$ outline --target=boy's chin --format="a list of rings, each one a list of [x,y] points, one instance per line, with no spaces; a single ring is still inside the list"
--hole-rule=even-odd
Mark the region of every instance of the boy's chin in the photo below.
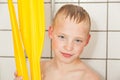
[[[76,60],[69,58],[64,58],[60,59],[61,62],[66,64],[70,64],[75,62]]]

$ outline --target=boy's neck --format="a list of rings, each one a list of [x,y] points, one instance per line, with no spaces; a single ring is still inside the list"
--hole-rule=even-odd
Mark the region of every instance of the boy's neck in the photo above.
[[[76,59],[76,60],[70,63],[66,63],[58,60],[54,58],[53,58],[52,62],[53,60],[53,64],[54,68],[56,68],[58,70],[63,70],[61,71],[65,72],[75,69],[78,64],[79,66],[79,63],[81,63],[80,59]]]

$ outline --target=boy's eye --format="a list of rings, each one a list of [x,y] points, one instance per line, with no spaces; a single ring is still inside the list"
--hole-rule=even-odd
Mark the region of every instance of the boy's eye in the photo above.
[[[65,37],[61,35],[57,37],[60,37],[58,38],[64,39]]]
[[[82,41],[78,39],[74,41],[78,42],[76,43],[82,42]]]

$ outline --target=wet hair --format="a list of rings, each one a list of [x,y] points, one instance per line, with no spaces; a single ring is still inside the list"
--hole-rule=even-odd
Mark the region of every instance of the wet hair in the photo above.
[[[62,18],[58,16],[60,15],[64,15],[65,20],[67,18],[69,18],[71,20],[73,20],[77,23],[79,23],[83,21],[88,21],[89,27],[91,26],[91,22],[90,17],[87,11],[81,7],[76,5],[70,4],[65,4],[67,5],[63,5],[58,11],[53,19],[53,24],[52,25],[54,26],[56,24],[57,18]]]

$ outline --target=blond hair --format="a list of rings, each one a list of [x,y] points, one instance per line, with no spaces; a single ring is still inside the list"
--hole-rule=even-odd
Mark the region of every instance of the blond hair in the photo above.
[[[87,11],[81,7],[76,5],[71,4],[67,4],[63,6],[58,10],[58,11],[53,19],[53,21],[52,25],[54,26],[56,23],[57,17],[58,19],[59,14],[61,14],[65,16],[65,20],[66,18],[70,18],[70,20],[73,19],[76,23],[80,23],[82,21],[88,21],[89,25],[89,28],[91,26],[91,22],[90,17]],[[59,16],[59,18],[60,18],[60,17]]]

